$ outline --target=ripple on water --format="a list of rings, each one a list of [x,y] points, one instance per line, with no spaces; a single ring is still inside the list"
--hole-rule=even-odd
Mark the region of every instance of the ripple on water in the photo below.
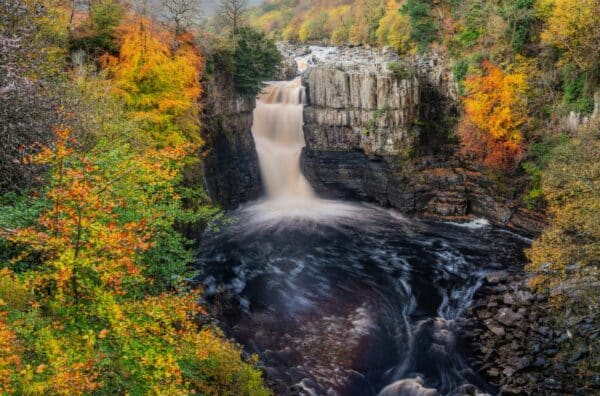
[[[491,390],[466,364],[463,350],[457,341],[460,329],[455,320],[468,305],[486,273],[522,257],[523,240],[481,222],[474,226],[418,221],[406,218],[394,212],[366,205],[314,199],[298,201],[290,211],[290,202],[260,202],[231,213],[232,222],[208,233],[204,239],[199,263],[209,305],[218,302],[219,312],[227,332],[245,346],[248,351],[258,353],[277,394],[292,394],[292,389],[318,395],[334,392],[340,395],[384,395],[401,390],[410,395],[450,394],[463,386],[474,386],[482,392]]]

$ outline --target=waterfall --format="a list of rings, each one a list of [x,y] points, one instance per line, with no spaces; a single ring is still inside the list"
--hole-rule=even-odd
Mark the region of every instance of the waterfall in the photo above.
[[[258,96],[254,116],[252,131],[258,156],[260,169],[266,192],[266,199],[250,204],[243,209],[247,216],[246,223],[249,229],[276,226],[284,224],[315,223],[326,223],[330,225],[342,222],[353,223],[361,216],[362,206],[344,202],[318,198],[300,169],[300,156],[305,144],[303,129],[304,88],[301,84],[302,81],[298,78],[291,81],[270,82]]]
[[[303,130],[303,113],[304,89],[299,78],[292,81],[272,82],[259,95],[254,113],[254,123],[252,129],[260,164],[261,173],[269,199],[294,201],[301,200],[308,200],[314,198],[314,192],[300,170],[300,156],[302,149],[305,145]]]

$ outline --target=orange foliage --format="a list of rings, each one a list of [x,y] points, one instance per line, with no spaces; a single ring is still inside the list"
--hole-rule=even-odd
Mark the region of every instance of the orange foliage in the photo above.
[[[12,384],[14,378],[21,368],[21,361],[20,354],[22,349],[17,340],[16,336],[6,323],[6,313],[3,309],[4,303],[0,298],[0,394],[10,394],[14,392]]]
[[[200,77],[204,61],[192,43],[193,37],[187,33],[179,35],[176,49],[170,48],[173,41],[171,34],[157,29],[153,22],[142,18],[138,18],[119,28],[120,44],[119,58],[108,55],[103,58],[103,64],[114,80],[115,93],[124,100],[134,119],[142,123],[151,135],[156,145],[160,146],[180,144],[186,141],[199,142],[199,108],[197,100],[201,93]]]
[[[139,277],[142,270],[135,261],[136,255],[149,249],[153,229],[148,225],[163,214],[159,212],[150,214],[138,221],[131,221],[123,224],[120,218],[125,203],[122,198],[116,198],[113,189],[113,184],[127,178],[133,171],[129,166],[135,167],[136,177],[143,177],[144,171],[161,180],[168,182],[177,176],[177,171],[168,166],[169,161],[180,160],[187,154],[186,147],[167,148],[162,150],[150,150],[145,154],[132,158],[130,163],[115,169],[103,168],[96,157],[77,154],[73,151],[69,128],[57,128],[54,148],[44,148],[29,161],[39,164],[53,165],[53,187],[46,193],[52,208],[42,213],[38,225],[17,230],[10,238],[45,256],[46,266],[44,273],[37,276],[32,280],[32,286],[38,290],[45,290],[51,285],[56,291],[52,298],[68,305],[93,297],[95,288],[108,288],[121,293],[124,280]],[[161,199],[158,191],[152,198]]]
[[[463,153],[474,157],[487,166],[508,169],[515,166],[523,157],[524,151],[522,129],[526,127],[529,122],[524,95],[527,88],[526,76],[522,73],[506,74],[499,68],[488,61],[483,61],[483,75],[468,77],[465,84],[468,93],[464,100],[464,116],[459,128]]]

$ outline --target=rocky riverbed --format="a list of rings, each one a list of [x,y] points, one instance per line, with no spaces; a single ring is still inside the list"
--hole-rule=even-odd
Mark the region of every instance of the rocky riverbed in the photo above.
[[[579,366],[580,361],[586,357],[591,343],[600,341],[600,329],[594,328],[591,319],[585,318],[575,323],[569,328],[558,326],[546,296],[534,294],[529,289],[527,277],[523,271],[516,269],[512,271],[491,273],[487,276],[485,284],[479,289],[471,306],[465,313],[463,333],[466,343],[471,345],[475,352],[470,363],[477,370],[493,385],[497,387],[500,395],[587,395],[600,394],[600,375],[592,373],[586,374]]]

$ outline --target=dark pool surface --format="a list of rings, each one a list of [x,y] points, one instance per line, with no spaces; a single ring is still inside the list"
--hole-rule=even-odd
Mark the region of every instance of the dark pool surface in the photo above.
[[[277,394],[334,395],[419,395],[452,394],[463,384],[474,384],[480,393],[495,393],[464,361],[469,352],[459,341],[460,328],[456,321],[468,305],[486,273],[523,260],[522,253],[526,240],[478,220],[464,225],[410,220],[389,211],[370,206],[321,201],[306,208],[312,215],[283,210],[259,204],[229,214],[232,223],[206,233],[197,267],[203,271],[200,278],[205,286],[207,302],[222,321],[227,333],[243,345],[248,352],[259,354],[269,382]]]

